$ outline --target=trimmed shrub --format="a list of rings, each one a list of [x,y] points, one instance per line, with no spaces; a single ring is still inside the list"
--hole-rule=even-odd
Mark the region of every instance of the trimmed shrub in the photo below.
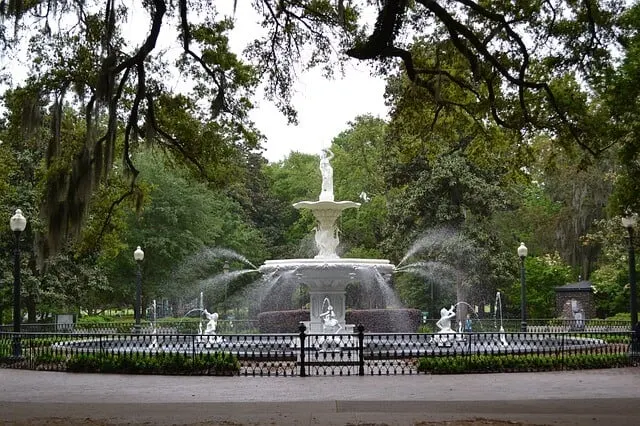
[[[141,354],[84,354],[72,355],[66,360],[66,370],[70,372],[99,373],[144,374],[188,375],[192,374],[203,375],[233,375],[238,373],[240,368],[237,358],[231,354],[220,352],[201,354],[195,356],[180,354],[162,353],[152,356]],[[42,358],[41,362],[50,361]]]
[[[566,370],[608,368],[615,368],[627,366],[631,363],[627,354],[575,354],[562,357],[552,355],[524,354],[526,355],[480,355],[452,357],[422,357],[418,359],[417,368],[419,372],[438,374],[483,373],[523,372]]]
[[[275,311],[263,312],[258,315],[258,325],[260,333],[299,333],[299,326],[301,321],[309,321],[310,313],[308,310],[290,310],[288,311]]]
[[[422,314],[420,310],[414,309],[370,309],[368,310],[347,310],[345,317],[346,323],[358,325],[363,324],[366,332],[393,333],[416,333],[422,321]]]

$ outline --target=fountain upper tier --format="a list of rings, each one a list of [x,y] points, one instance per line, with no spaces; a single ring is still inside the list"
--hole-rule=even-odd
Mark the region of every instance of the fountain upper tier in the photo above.
[[[292,205],[297,209],[310,209],[317,221],[317,225],[314,229],[315,233],[315,240],[318,253],[315,257],[317,259],[335,259],[339,258],[336,252],[339,242],[338,230],[336,222],[342,211],[349,208],[357,208],[361,204],[351,201],[302,201]]]
[[[280,275],[290,273],[300,281],[308,285],[313,290],[344,290],[351,280],[360,280],[368,282],[391,275],[396,267],[389,260],[383,259],[341,258],[329,259],[315,259],[291,259],[267,260],[258,270],[265,274],[274,273]]]

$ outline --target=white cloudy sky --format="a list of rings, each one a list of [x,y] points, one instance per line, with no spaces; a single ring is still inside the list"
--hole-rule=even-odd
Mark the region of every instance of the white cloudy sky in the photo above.
[[[323,78],[321,70],[313,70],[300,74],[294,88],[293,106],[298,112],[298,125],[288,125],[286,119],[271,102],[261,98],[257,99],[257,107],[250,116],[267,139],[264,145],[266,149],[264,156],[270,161],[280,161],[293,151],[317,154],[321,149],[329,146],[333,138],[346,129],[349,122],[359,115],[366,114],[383,117],[387,117],[387,109],[384,104],[384,80],[371,76],[369,68],[359,61],[351,60],[345,66],[344,76],[337,75],[331,81]],[[230,40],[231,48],[239,53],[262,30],[256,22],[257,17],[248,1],[238,1],[235,16],[243,19],[236,19],[236,26]],[[228,8],[225,12],[231,15],[233,0],[228,0]]]
[[[280,161],[292,151],[318,154],[321,149],[329,146],[333,138],[347,128],[349,122],[359,115],[370,113],[376,116],[386,117],[387,111],[383,101],[384,81],[370,77],[367,69],[362,66],[352,66],[345,74],[344,78],[329,80],[323,78],[320,71],[314,71],[303,74],[295,86],[296,94],[293,99],[293,105],[298,111],[298,125],[287,125],[286,119],[273,104],[263,99],[258,101],[258,106],[251,115],[258,128],[267,137],[265,156],[269,161]]]

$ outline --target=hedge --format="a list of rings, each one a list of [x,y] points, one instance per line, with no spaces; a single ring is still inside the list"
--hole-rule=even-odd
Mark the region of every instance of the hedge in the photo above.
[[[238,374],[240,365],[236,357],[231,354],[219,352],[192,356],[186,356],[182,354],[160,353],[153,356],[149,356],[142,354],[78,354],[66,355],[45,353],[37,356],[36,361],[39,370],[53,370],[73,372],[94,373],[145,374],[189,375],[193,374],[202,375],[222,375],[226,376]]]
[[[419,358],[417,368],[419,372],[435,374],[491,373],[512,372],[529,372],[588,369],[624,367],[630,365],[630,360],[627,354],[575,354],[562,356],[538,354],[527,354],[523,355],[488,355],[424,357]]]

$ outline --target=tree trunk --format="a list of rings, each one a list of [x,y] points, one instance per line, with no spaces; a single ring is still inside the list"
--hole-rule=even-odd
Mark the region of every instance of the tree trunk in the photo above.
[[[28,317],[27,322],[29,323],[33,323],[37,322],[36,313],[36,301],[34,296],[29,294],[26,298],[25,304],[27,309]]]

